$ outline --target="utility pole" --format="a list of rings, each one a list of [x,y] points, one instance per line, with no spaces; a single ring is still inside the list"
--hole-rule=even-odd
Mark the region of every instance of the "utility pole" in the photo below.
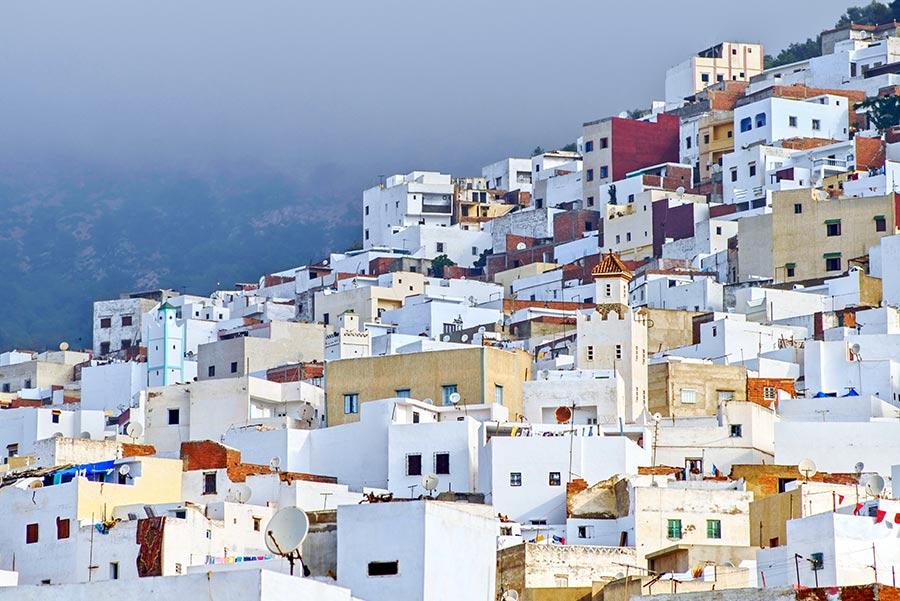
[[[799,560],[801,556],[798,554],[796,552],[794,556],[795,562],[796,578],[798,588],[800,585]]]
[[[873,562],[874,580],[876,584],[878,582],[877,561],[876,548],[874,543],[872,544]]]

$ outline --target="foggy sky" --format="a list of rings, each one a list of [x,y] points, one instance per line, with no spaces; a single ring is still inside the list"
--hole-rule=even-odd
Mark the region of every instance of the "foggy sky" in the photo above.
[[[77,1],[8,0],[0,5],[0,160],[78,160],[113,166],[202,169],[222,163],[240,169],[258,162],[304,178],[312,173],[342,174],[356,188],[373,183],[378,175],[433,168],[461,175],[478,174],[481,165],[508,155],[527,155],[536,144],[549,148],[566,144],[579,135],[580,123],[662,99],[665,68],[720,40],[761,41],[769,54],[832,25],[849,3],[845,0],[806,2],[665,2],[453,0],[443,2],[264,0],[81,0]]]

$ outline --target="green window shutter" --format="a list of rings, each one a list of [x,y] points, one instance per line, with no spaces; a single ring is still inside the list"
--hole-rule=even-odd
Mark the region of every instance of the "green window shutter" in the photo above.
[[[823,258],[839,258],[843,255],[842,254],[841,252],[833,252],[829,253],[825,253],[823,254]]]
[[[721,539],[721,524],[720,520],[707,520],[707,539]]]
[[[789,268],[793,268],[796,267],[796,263],[792,262],[787,262],[789,263],[785,263],[785,267]]]
[[[876,221],[882,221],[886,219],[884,215],[877,215],[872,218]]]
[[[842,220],[838,219],[828,219],[823,222],[827,225],[836,224],[840,224]]]
[[[669,519],[667,526],[667,537],[671,539],[681,539],[682,535],[681,528],[681,519]]]

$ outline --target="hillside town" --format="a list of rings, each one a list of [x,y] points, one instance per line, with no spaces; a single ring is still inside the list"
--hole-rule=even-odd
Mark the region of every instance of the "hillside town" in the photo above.
[[[821,56],[767,69],[758,43],[724,41],[680,60],[665,73],[663,100],[584,123],[572,145],[523,157],[502,157],[467,175],[420,170],[386,176],[361,194],[359,246],[204,294],[170,289],[130,291],[93,303],[91,348],[75,348],[62,339],[52,350],[3,349],[0,367],[0,599],[203,598],[243,601],[534,600],[719,600],[900,598],[900,504],[891,490],[900,465],[900,128],[889,122],[900,92],[900,22],[881,25],[850,24],[820,34]]]

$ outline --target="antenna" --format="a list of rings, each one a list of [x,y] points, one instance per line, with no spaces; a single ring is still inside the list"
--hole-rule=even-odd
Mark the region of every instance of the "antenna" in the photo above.
[[[814,476],[817,472],[817,468],[815,463],[810,459],[807,458],[800,461],[798,465],[798,470],[807,482],[809,481],[810,477]]]
[[[436,489],[439,483],[439,477],[434,474],[427,474],[422,477],[421,484],[424,489],[428,492],[430,497],[432,492]]]
[[[140,438],[143,433],[143,428],[141,424],[136,422],[129,422],[125,429],[125,434],[129,437],[133,439]]]
[[[875,474],[868,478],[865,487],[866,493],[874,497],[878,498],[885,489],[885,481],[882,476]]]
[[[283,507],[270,520],[265,529],[264,541],[269,551],[287,559],[290,565],[290,575],[294,574],[294,564],[297,559],[302,560],[299,550],[309,531],[309,520],[305,512],[296,507]]]

